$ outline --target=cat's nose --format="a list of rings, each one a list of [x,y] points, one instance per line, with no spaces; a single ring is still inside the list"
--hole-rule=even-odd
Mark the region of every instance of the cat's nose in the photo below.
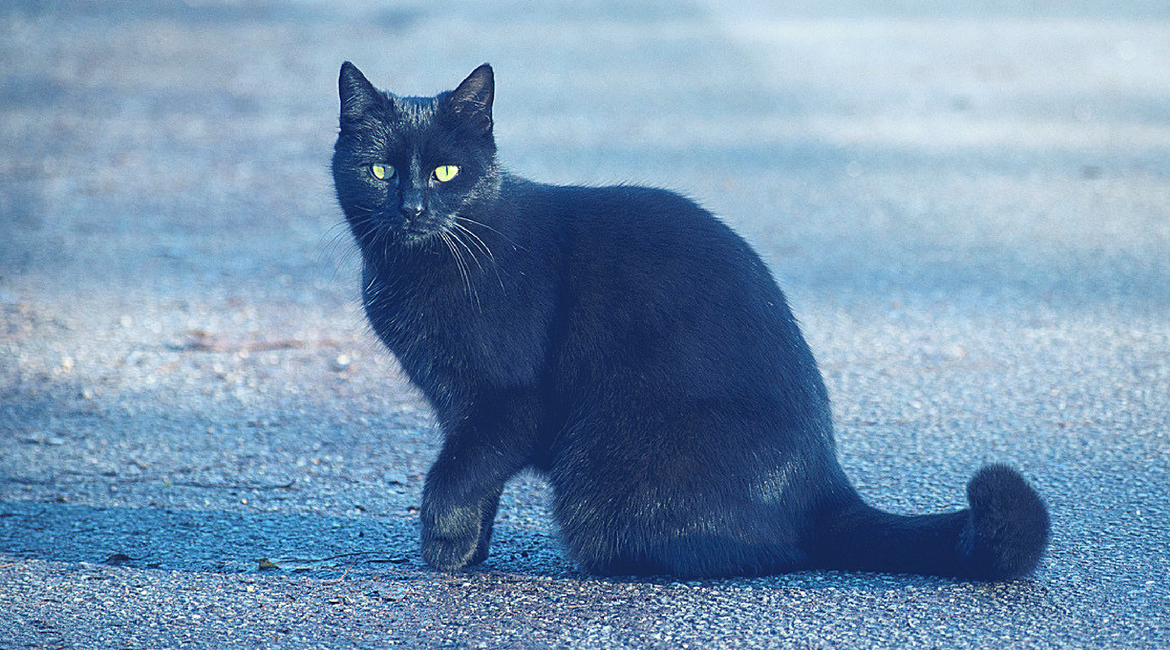
[[[421,198],[408,197],[404,197],[400,210],[408,219],[420,216],[424,211],[424,207]]]

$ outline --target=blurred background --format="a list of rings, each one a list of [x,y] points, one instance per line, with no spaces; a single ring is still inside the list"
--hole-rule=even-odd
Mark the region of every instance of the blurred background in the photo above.
[[[200,2],[8,2],[3,9],[3,266],[5,296],[88,285],[88,292],[254,288],[319,270],[322,236],[340,218],[325,169],[336,129],[335,77],[341,60],[351,59],[379,85],[400,94],[429,94],[452,87],[477,63],[491,61],[499,75],[497,122],[503,160],[518,173],[549,182],[644,182],[684,190],[748,234],[791,282],[849,284],[888,292],[926,281],[960,292],[970,279],[1075,301],[1113,290],[1156,291],[1165,277],[1168,85],[1164,3],[1135,1],[1118,6],[1092,2],[893,3],[876,10],[866,3],[572,2],[416,3]],[[1060,275],[1081,275],[1085,285],[1069,286]]]
[[[391,548],[422,594],[440,582],[418,562],[414,528],[421,481],[437,446],[428,410],[366,329],[358,303],[357,259],[334,198],[328,167],[337,124],[336,74],[351,59],[379,87],[411,96],[448,90],[486,60],[496,71],[496,133],[504,165],[534,180],[562,183],[645,183],[682,191],[710,208],[747,238],[774,269],[817,355],[834,399],[843,461],[862,491],[884,507],[914,512],[961,506],[965,480],[980,463],[997,459],[1019,465],[1049,499],[1057,530],[1039,593],[1028,592],[1010,617],[994,605],[969,618],[917,612],[936,640],[961,624],[1019,639],[1054,625],[1064,637],[1166,641],[1165,605],[1151,578],[1167,561],[1170,382],[1170,7],[1163,0],[975,2],[572,1],[567,2],[27,1],[0,2],[0,511],[0,563],[20,560],[24,576],[125,554],[148,577],[147,565],[191,571],[255,571],[256,556]],[[543,482],[527,475],[508,488],[492,568],[526,574],[570,575],[544,508]],[[100,626],[85,607],[58,612],[65,627]],[[949,602],[960,587],[929,583],[919,603]],[[174,534],[181,513],[199,513],[198,533]],[[753,606],[732,595],[726,611],[753,617]],[[806,617],[786,623],[810,634],[829,634]],[[892,647],[906,647],[896,625],[883,628]],[[33,615],[0,594],[16,621]],[[870,607],[837,593],[834,607]],[[120,599],[116,612],[155,605]],[[792,608],[828,606],[814,598],[787,603]]]

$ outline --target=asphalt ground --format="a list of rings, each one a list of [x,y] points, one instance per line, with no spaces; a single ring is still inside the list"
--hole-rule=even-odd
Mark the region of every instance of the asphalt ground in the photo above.
[[[1161,1],[888,3],[614,2],[531,3],[147,2],[7,2],[0,6],[0,648],[321,647],[1167,648],[1170,639],[1170,148],[1170,9]],[[429,411],[362,322],[354,255],[326,171],[336,128],[336,73],[348,58],[380,86],[411,95],[448,89],[484,60],[497,70],[496,122],[502,160],[518,173],[549,182],[643,182],[688,192],[746,235],[776,271],[823,369],[834,402],[842,464],[870,501],[897,512],[932,512],[963,506],[965,480],[986,461],[1016,465],[1047,498],[1055,528],[1050,552],[1034,578],[1004,585],[968,584],[935,578],[822,572],[706,582],[604,580],[577,573],[559,549],[543,480],[526,474],[508,485],[490,558],[482,568],[450,576],[429,570],[418,557],[417,504],[438,439]]]

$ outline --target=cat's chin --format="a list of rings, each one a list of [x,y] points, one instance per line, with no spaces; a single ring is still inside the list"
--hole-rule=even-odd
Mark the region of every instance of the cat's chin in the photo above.
[[[410,248],[420,248],[430,246],[441,241],[446,229],[441,227],[431,227],[427,228],[409,228],[402,230],[399,236],[399,240],[403,246]]]

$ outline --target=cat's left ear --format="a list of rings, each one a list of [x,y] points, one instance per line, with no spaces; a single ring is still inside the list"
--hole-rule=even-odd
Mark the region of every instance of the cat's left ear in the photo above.
[[[492,106],[494,95],[494,75],[491,66],[485,63],[474,70],[447,98],[448,105],[453,114],[484,134],[490,132],[493,126],[492,113]]]

